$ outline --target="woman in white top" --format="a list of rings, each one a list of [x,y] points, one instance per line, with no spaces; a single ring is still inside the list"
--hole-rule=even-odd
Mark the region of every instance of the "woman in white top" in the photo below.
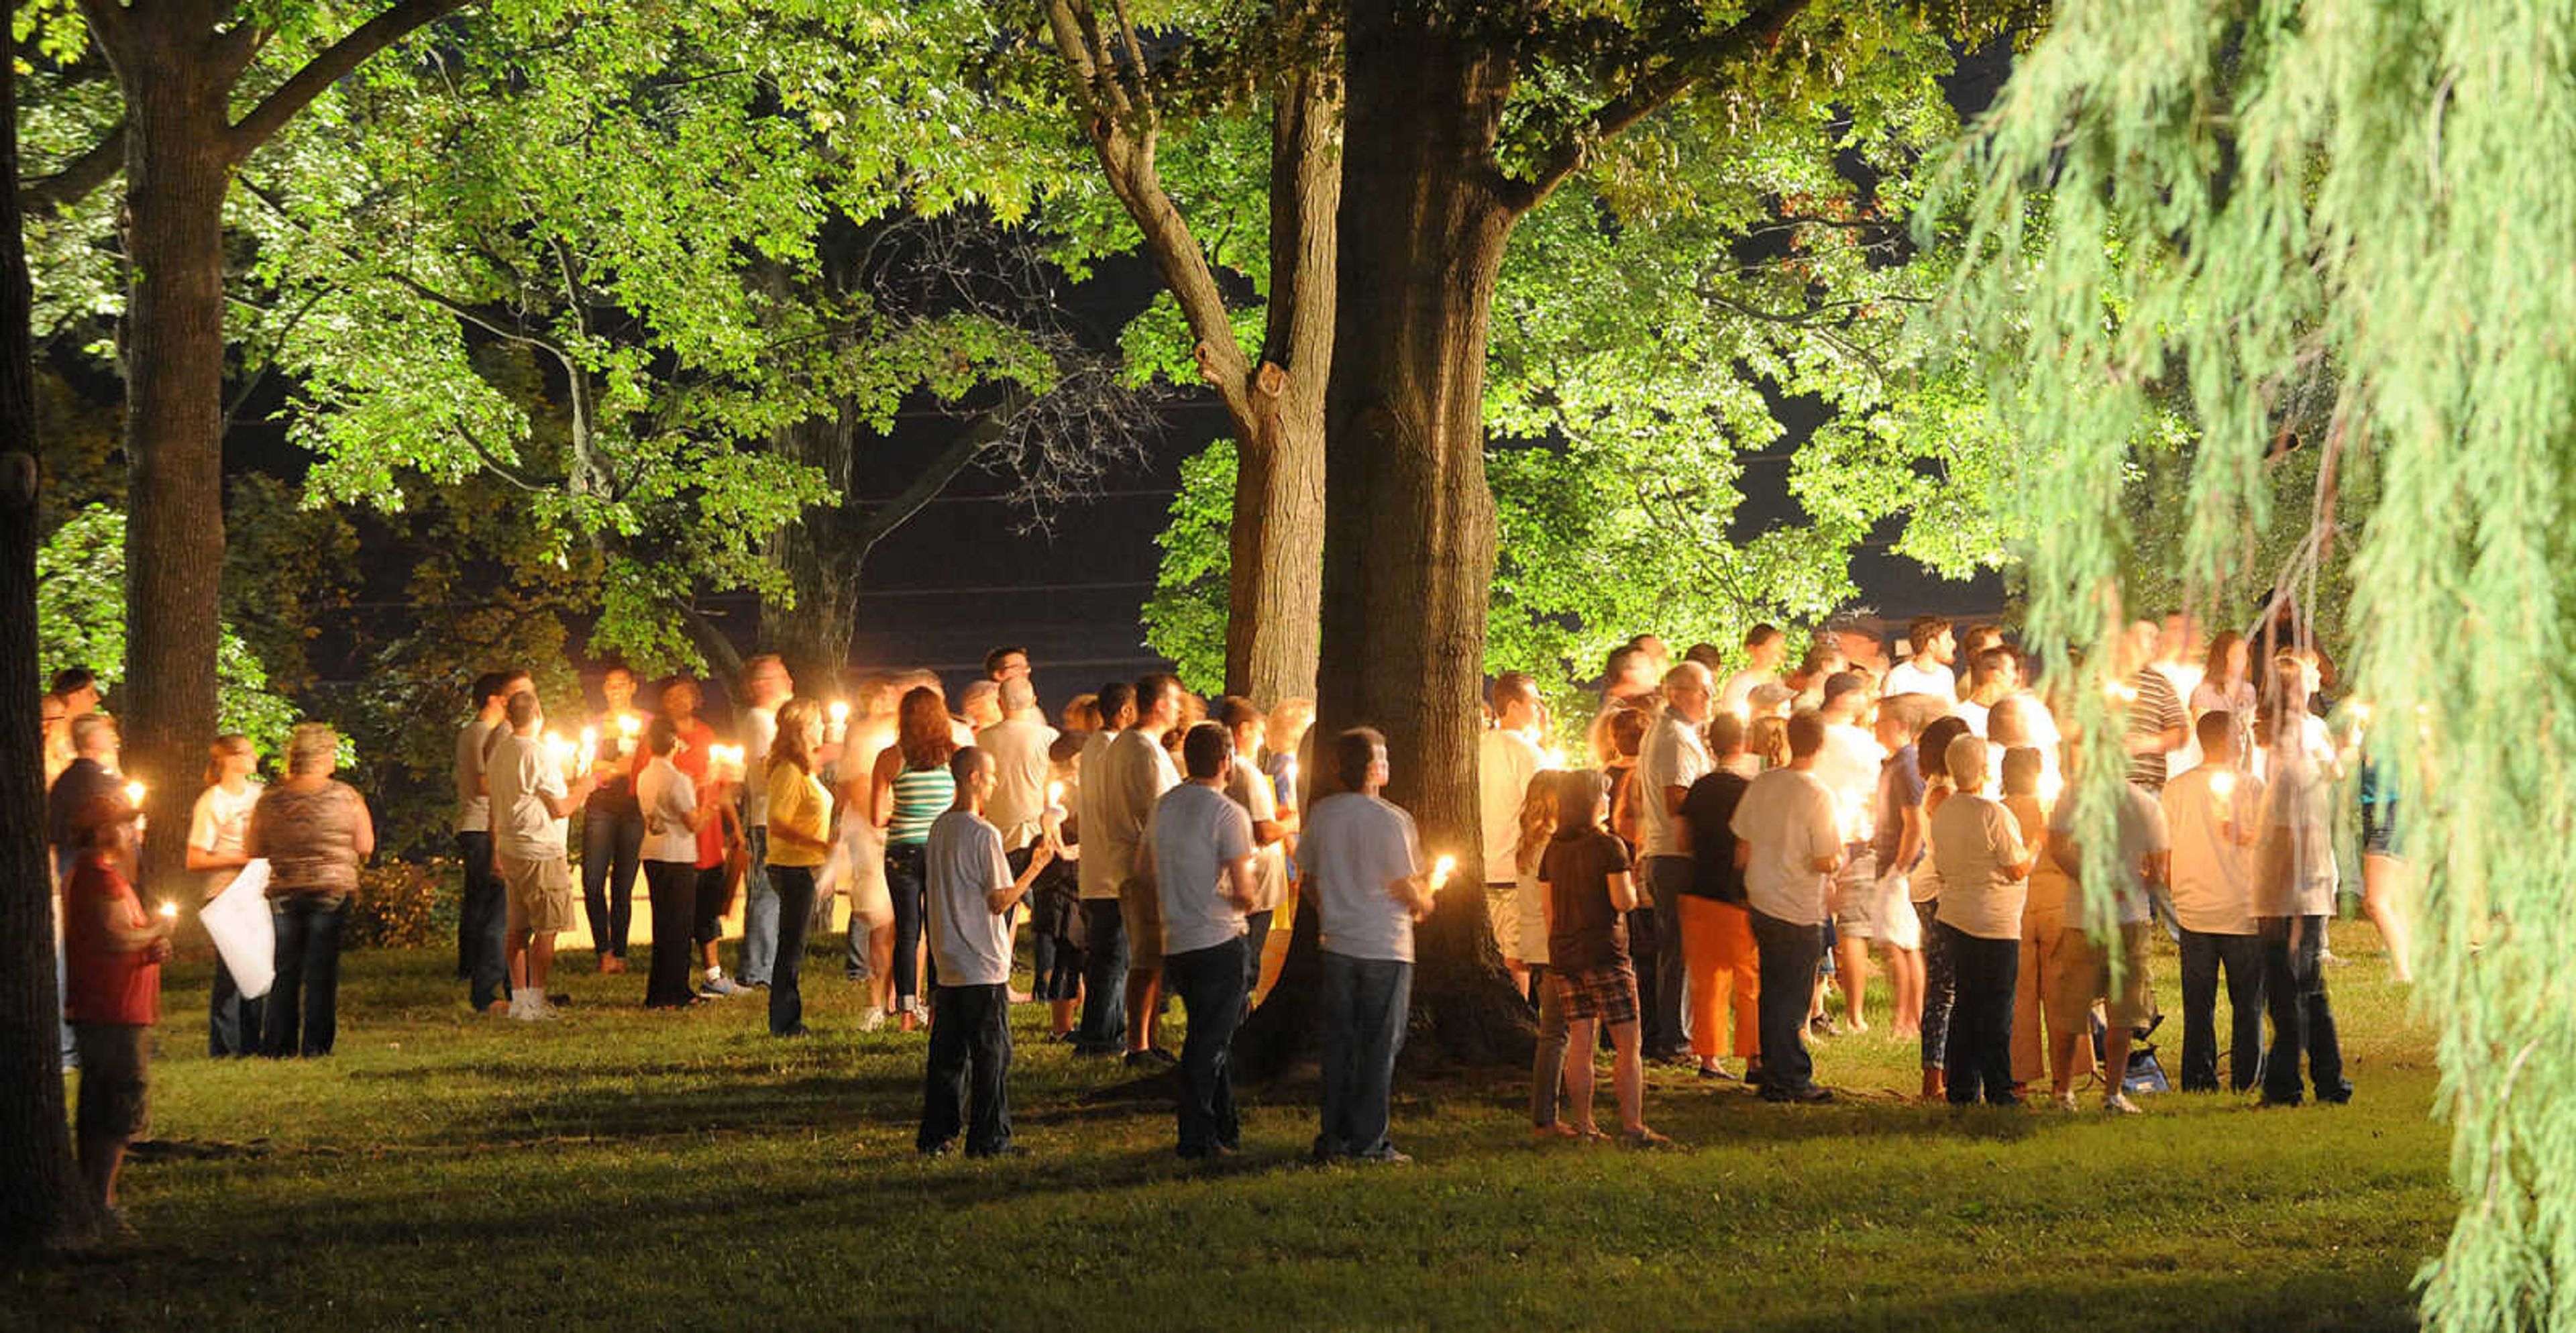
[[[256,771],[257,754],[247,736],[227,733],[211,743],[206,788],[195,801],[186,847],[186,870],[203,875],[201,903],[211,903],[230,887],[248,861],[244,843],[251,812],[264,788],[250,776]],[[262,1000],[243,996],[219,953],[210,990],[209,1054],[217,1058],[257,1055],[262,1017]]]
[[[691,938],[696,907],[698,836],[706,824],[719,817],[730,798],[731,775],[715,776],[702,801],[692,779],[675,766],[673,759],[683,746],[672,719],[665,715],[652,717],[644,732],[643,765],[634,778],[634,794],[645,825],[640,857],[648,891],[652,951],[645,997],[646,1008],[677,1008],[704,1001],[690,988]]]
[[[1942,934],[1954,976],[1955,1006],[1947,1036],[1945,1093],[1952,1106],[1964,1106],[1982,1098],[1989,1105],[2018,1105],[2011,1072],[2012,1009],[2019,970],[2020,935],[2027,880],[2035,862],[2013,814],[1983,791],[1988,767],[1985,742],[1972,734],[1950,739],[1944,750],[1944,765],[1954,789],[1929,818],[1929,838],[1942,885],[1935,929]]]

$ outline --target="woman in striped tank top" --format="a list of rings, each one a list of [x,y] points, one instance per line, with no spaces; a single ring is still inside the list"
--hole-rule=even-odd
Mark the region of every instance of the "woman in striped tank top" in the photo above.
[[[899,706],[897,741],[878,756],[871,780],[870,818],[884,832],[886,878],[895,918],[894,973],[895,1002],[903,1031],[915,1031],[920,1024],[924,963],[922,950],[925,895],[924,849],[931,823],[954,802],[954,782],[946,765],[957,746],[940,692],[927,686],[917,686],[905,693]]]

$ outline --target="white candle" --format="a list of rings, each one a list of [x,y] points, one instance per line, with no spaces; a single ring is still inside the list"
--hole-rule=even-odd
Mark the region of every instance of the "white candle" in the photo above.
[[[1456,863],[1454,856],[1442,855],[1435,862],[1431,877],[1431,888],[1434,893],[1438,893],[1455,871]]]

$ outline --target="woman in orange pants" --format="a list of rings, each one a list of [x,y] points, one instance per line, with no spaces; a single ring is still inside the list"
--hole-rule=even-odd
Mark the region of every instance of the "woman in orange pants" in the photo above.
[[[1727,1077],[1721,1056],[1730,1053],[1748,1062],[1744,1075],[1750,1079],[1758,1062],[1759,965],[1730,821],[1750,778],[1745,752],[1745,722],[1732,713],[1720,711],[1707,724],[1708,747],[1715,769],[1695,782],[1686,794],[1680,811],[1690,832],[1694,869],[1692,883],[1678,898],[1678,930],[1688,979],[1691,1046],[1702,1078]]]

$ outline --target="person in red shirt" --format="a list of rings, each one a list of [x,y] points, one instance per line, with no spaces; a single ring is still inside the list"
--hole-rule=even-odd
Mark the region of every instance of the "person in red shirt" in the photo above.
[[[128,879],[138,841],[136,808],[110,797],[92,797],[74,815],[80,856],[65,889],[65,1016],[73,1030],[82,1068],[75,1128],[79,1164],[92,1194],[119,1230],[127,1230],[116,1204],[116,1179],[129,1142],[145,1128],[147,1107],[147,1058],[150,1030],[159,1018],[160,964],[170,956],[174,918],[147,913]]]

